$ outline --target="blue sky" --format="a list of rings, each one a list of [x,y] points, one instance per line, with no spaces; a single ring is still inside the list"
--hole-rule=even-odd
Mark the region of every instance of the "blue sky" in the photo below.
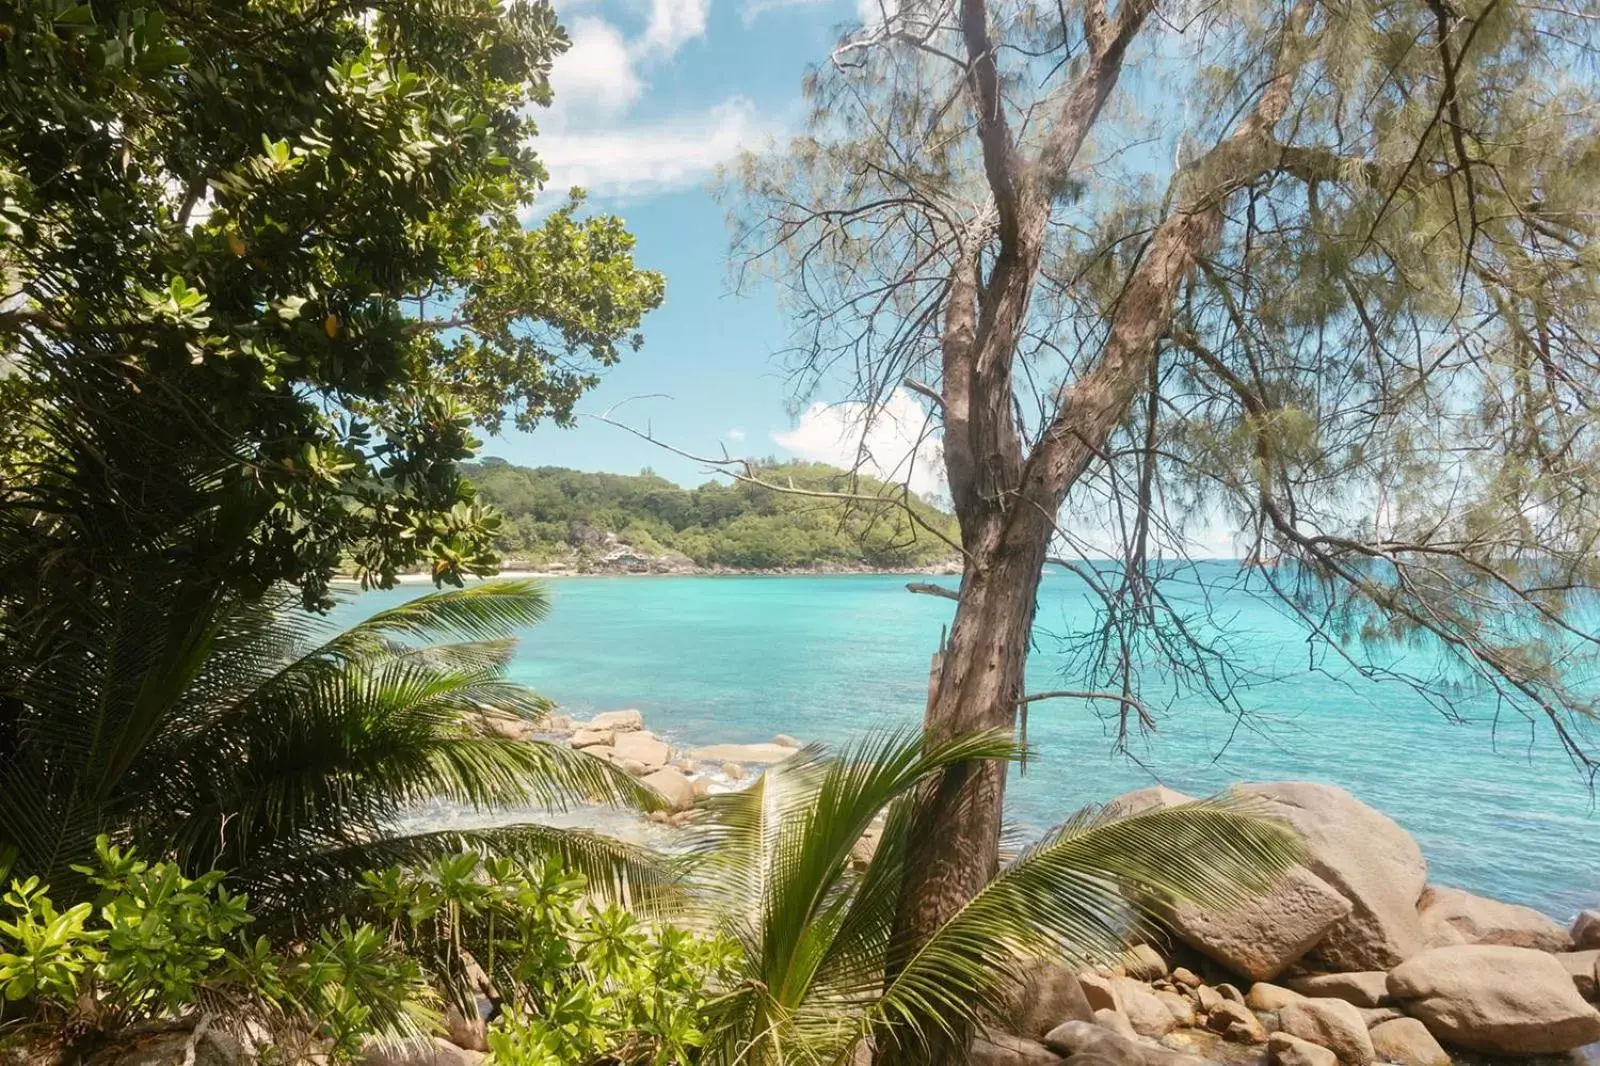
[[[637,260],[667,276],[665,305],[644,321],[645,347],[628,355],[580,405],[580,412],[609,413],[696,454],[777,455],[847,462],[855,450],[846,430],[849,407],[789,414],[791,394],[773,357],[788,335],[788,324],[768,288],[737,296],[730,290],[724,210],[711,193],[716,168],[742,149],[771,146],[799,127],[804,113],[800,85],[809,65],[825,59],[843,27],[860,19],[853,0],[559,0],[556,8],[574,44],[553,71],[556,106],[539,114],[538,148],[552,174],[549,202],[553,207],[573,184],[587,188],[591,210],[620,213],[638,239]],[[577,429],[543,427],[531,434],[511,433],[486,441],[484,452],[519,463],[632,473],[647,467],[684,484],[708,479],[707,468],[604,423],[581,417]],[[938,491],[938,473],[933,468],[912,480],[915,488]]]

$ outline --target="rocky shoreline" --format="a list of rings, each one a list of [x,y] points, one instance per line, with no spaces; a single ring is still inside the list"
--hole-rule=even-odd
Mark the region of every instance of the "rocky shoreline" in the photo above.
[[[1011,1010],[978,1039],[972,1061],[979,1066],[1366,1066],[1446,1066],[1453,1062],[1600,1063],[1600,911],[1583,911],[1569,929],[1537,911],[1431,882],[1418,844],[1393,820],[1338,788],[1303,781],[1237,785],[1267,813],[1290,822],[1306,841],[1308,859],[1276,890],[1226,914],[1183,905],[1165,916],[1166,931],[1135,948],[1119,965],[1078,967],[1041,963],[1024,976]],[[623,767],[659,792],[669,808],[650,817],[671,827],[687,824],[700,797],[735,788],[801,749],[798,741],[783,735],[761,744],[716,744],[679,750],[647,729],[639,710],[601,712],[585,722],[557,713],[537,730]],[[1154,786],[1111,801],[1130,813],[1191,799],[1169,789]],[[494,726],[508,735],[532,735],[526,723],[498,718]],[[869,836],[857,846],[864,860],[874,844]]]

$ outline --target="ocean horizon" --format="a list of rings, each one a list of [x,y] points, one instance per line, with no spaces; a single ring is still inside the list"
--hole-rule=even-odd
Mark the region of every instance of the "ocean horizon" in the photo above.
[[[1126,754],[1115,752],[1115,704],[1053,699],[1032,704],[1028,716],[1029,761],[1013,770],[1008,787],[1008,827],[1018,839],[1031,839],[1084,805],[1157,783],[1196,795],[1212,794],[1235,782],[1296,779],[1336,784],[1392,817],[1416,837],[1430,865],[1430,881],[1541,909],[1561,921],[1600,902],[1600,819],[1589,783],[1562,751],[1548,723],[1530,722],[1465,684],[1456,687],[1448,716],[1403,682],[1364,679],[1335,655],[1314,654],[1303,627],[1280,606],[1241,589],[1236,561],[1200,562],[1167,590],[1228,640],[1227,663],[1244,684],[1236,714],[1203,694],[1175,692],[1169,675],[1154,665],[1142,676],[1148,700],[1159,712],[1155,730],[1136,734]],[[679,746],[770,740],[776,733],[838,746],[874,729],[915,728],[925,705],[930,660],[955,607],[948,599],[908,593],[904,574],[547,577],[554,608],[545,623],[523,632],[509,673],[577,716],[622,707],[639,708],[651,729]],[[1048,574],[1041,588],[1028,679],[1030,692],[1074,687],[1072,650],[1060,638],[1093,617],[1087,592],[1073,575]],[[344,623],[430,590],[410,585],[350,595],[334,613]],[[1399,672],[1427,673],[1431,652],[1410,648],[1362,648]],[[920,578],[954,588],[954,577]]]

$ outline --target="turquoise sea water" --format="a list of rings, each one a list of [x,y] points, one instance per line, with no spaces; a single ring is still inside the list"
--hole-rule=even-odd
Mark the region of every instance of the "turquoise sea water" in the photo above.
[[[1209,610],[1231,635],[1231,663],[1264,679],[1242,697],[1251,714],[1241,723],[1200,696],[1181,698],[1160,719],[1158,731],[1135,742],[1132,758],[1112,753],[1114,728],[1078,701],[1050,701],[1032,705],[1028,734],[1037,756],[1009,785],[1010,818],[1020,833],[1034,834],[1078,808],[1157,781],[1201,795],[1240,780],[1309,779],[1341,785],[1396,819],[1420,840],[1435,881],[1534,906],[1565,920],[1582,907],[1600,905],[1600,817],[1587,784],[1562,754],[1550,729],[1511,715],[1496,723],[1491,700],[1466,697],[1456,705],[1470,720],[1452,723],[1403,684],[1365,681],[1325,661],[1326,672],[1309,672],[1305,632],[1273,605],[1233,589],[1233,564],[1201,564],[1200,575],[1214,593]],[[548,621],[523,635],[512,674],[576,713],[637,706],[652,729],[683,745],[766,740],[781,732],[804,740],[845,741],[868,729],[915,724],[923,713],[930,657],[955,605],[946,600],[906,593],[904,577],[874,576],[553,578],[554,611]],[[1054,575],[1042,587],[1029,681],[1031,691],[1074,687],[1063,674],[1067,657],[1055,635],[1091,613],[1082,586],[1070,576]],[[427,590],[413,586],[357,596],[338,613],[351,619]],[[1147,679],[1153,692],[1169,687],[1158,670]]]

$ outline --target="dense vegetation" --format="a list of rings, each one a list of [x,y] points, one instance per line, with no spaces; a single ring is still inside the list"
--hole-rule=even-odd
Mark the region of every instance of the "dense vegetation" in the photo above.
[[[504,516],[498,547],[510,561],[539,564],[565,560],[583,566],[607,552],[607,533],[642,555],[681,554],[700,566],[756,569],[855,566],[889,569],[919,567],[948,559],[954,554],[949,542],[959,537],[952,517],[915,496],[903,497],[896,488],[824,464],[769,461],[757,470],[760,481],[810,492],[852,494],[851,500],[793,494],[751,482],[708,482],[690,491],[648,471],[636,476],[585,472],[553,467],[525,468],[493,458],[465,466],[466,475]]]

